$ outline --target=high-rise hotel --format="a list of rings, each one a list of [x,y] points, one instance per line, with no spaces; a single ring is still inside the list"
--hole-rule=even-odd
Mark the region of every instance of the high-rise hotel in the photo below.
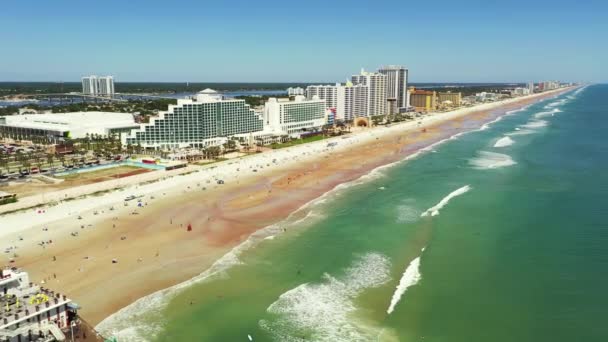
[[[352,82],[348,82],[344,85],[337,83],[334,85],[316,85],[308,86],[306,90],[306,96],[309,100],[317,97],[326,101],[326,107],[335,113],[335,119],[345,121],[351,121],[357,117],[364,117],[368,115],[368,105],[369,87],[361,84],[353,86]]]
[[[110,96],[115,93],[114,88],[114,81],[112,76],[102,76],[90,75],[92,76],[82,77],[82,93],[86,95],[101,96]]]
[[[162,113],[156,118],[151,118],[149,123],[143,125],[137,130],[133,130],[126,140],[128,144],[134,145],[138,144],[146,148],[165,149],[192,147],[203,147],[223,144],[227,137],[243,135],[262,131],[264,127],[263,118],[246,104],[244,100],[234,99],[225,99],[222,95],[211,89],[207,89],[200,92],[192,99],[179,99],[177,105],[170,105],[167,112]]]
[[[229,137],[244,138],[272,135],[288,135],[296,137],[306,132],[320,130],[326,123],[326,106],[325,101],[318,98],[307,100],[302,96],[296,96],[294,101],[270,98],[266,104],[263,112],[259,113],[253,110],[244,100],[225,98],[219,93],[209,88],[200,92],[193,99],[178,99],[177,105],[170,105],[167,112],[162,113],[156,118],[151,118],[149,123],[141,125],[140,129],[132,130],[126,140],[127,144],[140,145],[145,148],[168,149],[194,147],[198,148],[223,144]]]
[[[387,76],[380,73],[372,73],[361,70],[361,73],[357,75],[353,75],[351,78],[353,85],[363,85],[368,87],[368,96],[367,116],[387,115]]]
[[[381,67],[378,71],[381,74],[386,75],[387,79],[386,84],[387,84],[386,88],[388,113],[392,114],[398,112],[400,108],[405,108],[409,107],[409,103],[407,94],[408,84],[408,70],[402,66],[390,65]]]
[[[276,135],[280,135],[284,134],[288,135],[299,134],[306,131],[318,129],[326,124],[326,102],[317,96],[314,97],[308,101],[303,95],[297,95],[294,100],[270,98],[265,104],[264,113],[264,124],[268,132]]]

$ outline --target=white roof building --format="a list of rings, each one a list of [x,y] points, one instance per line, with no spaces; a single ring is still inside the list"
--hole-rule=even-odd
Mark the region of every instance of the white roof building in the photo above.
[[[20,137],[25,138],[35,136],[39,136],[59,138],[83,138],[87,135],[97,134],[103,136],[107,136],[114,133],[120,134],[128,132],[132,129],[140,127],[135,121],[132,114],[126,113],[100,112],[73,112],[71,113],[36,114],[4,116],[0,118],[0,134],[9,137]]]

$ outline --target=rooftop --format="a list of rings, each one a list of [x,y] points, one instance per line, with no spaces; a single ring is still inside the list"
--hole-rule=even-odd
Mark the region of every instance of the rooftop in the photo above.
[[[128,126],[137,126],[132,115],[128,113],[102,112],[92,111],[90,112],[55,113],[41,114],[32,114],[7,116],[1,117],[6,120],[4,125],[16,127],[65,131],[78,129],[117,128]]]

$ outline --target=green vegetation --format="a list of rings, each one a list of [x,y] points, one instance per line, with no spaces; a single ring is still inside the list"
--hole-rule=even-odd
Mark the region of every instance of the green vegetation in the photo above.
[[[282,143],[278,143],[272,144],[269,146],[273,149],[277,149],[289,147],[302,144],[308,143],[325,139],[330,137],[328,137],[323,135],[317,135],[313,136],[307,137],[300,139],[295,139]]]
[[[245,101],[246,103],[252,107],[263,106],[271,96],[237,96],[234,98],[246,100]]]
[[[0,205],[3,205],[11,203],[15,203],[17,202],[17,198],[15,197],[11,197],[7,198],[0,200]]]
[[[286,89],[289,87],[306,87],[309,83],[191,83],[181,82],[177,83],[173,82],[115,82],[115,90],[119,93],[166,93],[197,92],[204,89],[209,88],[221,91],[237,91]],[[18,94],[41,94],[56,93],[79,92],[83,89],[80,82],[0,82],[0,96]]]
[[[123,102],[86,102],[72,103],[63,105],[51,106],[42,106],[35,104],[24,104],[19,107],[26,107],[38,111],[50,110],[54,113],[79,112],[84,111],[122,112],[127,113],[138,113],[144,116],[155,114],[159,111],[166,111],[169,105],[178,103],[176,99],[162,99],[130,100]],[[12,115],[18,113],[18,106],[9,106],[4,108],[0,108],[0,116],[5,115]]]
[[[500,93],[503,91],[519,86],[525,86],[522,84],[488,84],[484,85],[464,85],[449,87],[445,86],[429,87],[419,88],[425,90],[441,92],[451,92],[456,93],[460,92],[464,96],[475,95],[476,93],[487,92]]]

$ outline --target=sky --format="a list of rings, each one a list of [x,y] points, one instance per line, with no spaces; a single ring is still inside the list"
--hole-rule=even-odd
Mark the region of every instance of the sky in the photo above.
[[[101,1],[63,0],[2,0],[0,10],[0,81],[77,81],[86,74],[113,75],[117,81],[202,82],[340,82],[362,69],[375,70],[381,65],[394,64],[407,66],[411,82],[523,82],[553,79],[567,81],[608,82],[608,0],[518,0],[500,1],[454,0],[410,1],[308,0],[304,1],[248,0],[170,0],[105,0]]]

